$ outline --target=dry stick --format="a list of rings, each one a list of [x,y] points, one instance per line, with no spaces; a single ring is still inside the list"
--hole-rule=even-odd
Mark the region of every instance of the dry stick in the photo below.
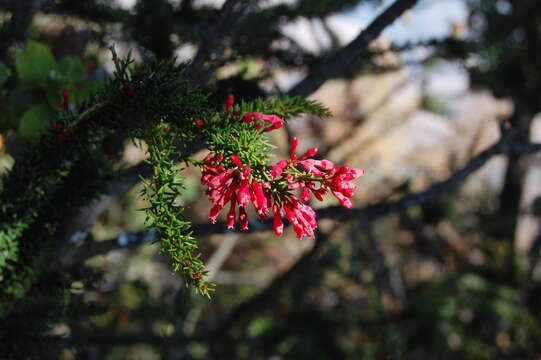
[[[322,246],[328,239],[327,235],[316,229],[316,233],[315,242],[312,248],[306,253],[287,271],[276,277],[271,284],[261,291],[235,307],[219,325],[213,330],[206,334],[202,334],[201,337],[218,338],[227,332],[236,322],[257,311],[261,311],[264,306],[272,301],[274,297],[286,284],[290,283],[291,278],[305,269],[319,253]]]
[[[237,242],[238,238],[238,234],[228,234],[226,236],[207,262],[206,267],[208,273],[204,280],[209,282],[213,281],[219,271],[225,263],[227,259],[232,252]],[[189,336],[194,334],[195,330],[203,309],[204,304],[199,298],[199,302],[190,310],[186,317],[186,320],[182,326],[183,333]]]

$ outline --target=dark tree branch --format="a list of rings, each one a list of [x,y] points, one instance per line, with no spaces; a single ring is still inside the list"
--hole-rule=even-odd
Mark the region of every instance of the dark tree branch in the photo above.
[[[306,97],[314,92],[326,81],[334,76],[338,75],[341,71],[353,62],[361,54],[366,50],[370,43],[374,40],[390,25],[406,11],[415,5],[419,0],[397,0],[382,13],[365,29],[353,40],[347,45],[340,49],[326,60],[310,72],[308,76],[302,80],[289,91],[287,95]]]
[[[141,177],[147,178],[151,176],[153,167],[144,161],[120,173],[117,180],[109,183],[105,192],[100,197],[93,201],[85,207],[81,209],[80,213],[67,220],[63,228],[64,233],[63,238],[68,239],[76,232],[81,231],[88,232],[93,226],[99,215],[120,197],[126,194],[136,185],[140,182]]]
[[[515,134],[506,134],[500,140],[472,159],[461,169],[452,174],[448,179],[434,184],[424,191],[408,195],[399,200],[372,205],[362,209],[356,209],[348,210],[338,206],[321,209],[318,213],[319,218],[331,218],[339,220],[350,220],[358,218],[365,218],[369,220],[374,220],[388,215],[420,204],[453,190],[466,179],[476,171],[480,169],[486,162],[496,155],[505,154],[527,154],[541,150],[541,144],[536,143],[524,144],[513,144],[511,141]]]
[[[221,9],[211,18],[207,19],[206,24],[203,24],[204,29],[201,29],[201,39],[198,50],[193,60],[189,66],[189,71],[187,71],[192,82],[199,85],[208,83],[213,68],[212,63],[216,63],[224,49],[224,40],[242,19],[250,7],[248,5],[254,0],[226,0]]]
[[[3,24],[0,28],[0,61],[5,62],[9,62],[10,57],[9,50],[13,44],[24,42],[26,37],[26,31],[32,21],[34,14],[38,9],[41,1],[37,0],[11,0],[6,2],[2,7],[6,6],[12,13],[11,19]]]
[[[372,221],[388,215],[420,204],[453,190],[494,156],[502,154],[528,154],[541,150],[541,144],[536,143],[520,144],[514,144],[510,141],[514,138],[514,133],[508,133],[487,149],[472,159],[462,168],[443,181],[435,183],[426,190],[405,196],[399,200],[375,204],[364,208],[346,209],[340,206],[334,206],[322,209],[316,211],[318,219],[326,218],[340,220],[347,220],[362,219],[366,221]],[[120,246],[118,240],[114,238],[99,243],[99,251],[92,251],[86,256],[83,249],[74,253],[75,257],[84,260],[96,255],[103,254],[116,249],[141,245],[137,241],[124,246]],[[207,223],[199,224],[193,224],[194,236],[198,237],[231,231],[226,229],[225,223],[219,222],[215,226]],[[246,232],[253,232],[272,229],[272,221],[261,222],[253,221]],[[147,231],[133,234],[137,238],[143,238]]]
[[[205,337],[218,338],[229,331],[234,324],[257,311],[262,311],[263,308],[271,302],[284,286],[290,282],[292,278],[302,272],[305,268],[311,264],[313,259],[317,256],[323,244],[327,242],[328,237],[320,231],[317,231],[316,234],[314,246],[295,263],[292,268],[275,278],[265,289],[238,305]]]
[[[472,159],[460,170],[456,172],[446,180],[436,183],[424,191],[414,194],[408,195],[397,201],[373,205],[362,209],[345,210],[339,207],[332,207],[319,210],[318,214],[319,218],[329,218],[341,220],[361,219],[370,222],[387,215],[422,203],[454,189],[469,176],[479,169],[489,160],[495,156],[501,154],[531,153],[541,150],[541,144],[513,144],[514,132],[508,132],[500,140]],[[260,311],[290,280],[294,276],[307,266],[317,254],[319,249],[326,240],[326,236],[318,232],[314,246],[311,250],[301,257],[295,265],[288,271],[279,276],[265,289],[237,306],[210,332],[188,337],[179,337],[168,339],[155,336],[137,336],[121,337],[115,336],[111,338],[104,336],[92,334],[61,340],[65,344],[89,343],[97,344],[139,343],[137,342],[151,343],[174,344],[204,340],[210,338],[216,338],[227,332],[239,321],[256,311]],[[216,227],[210,230],[204,230],[209,228],[208,223],[203,230],[201,225],[196,227],[198,232],[215,233]],[[266,222],[252,231],[271,228],[271,223]],[[118,245],[117,239],[100,244],[100,248],[107,249],[115,240]],[[140,242],[134,242],[134,247]]]
[[[420,204],[453,190],[494,156],[502,154],[526,154],[536,152],[541,150],[541,144],[537,143],[521,144],[515,144],[511,142],[515,135],[514,133],[508,133],[487,149],[472,159],[461,169],[457,171],[445,180],[434,184],[427,189],[423,191],[405,196],[400,200],[381,203],[368,206],[364,208],[346,209],[340,206],[334,206],[322,209],[316,211],[318,219],[326,218],[338,220],[347,220],[362,219],[368,221],[372,221],[388,215]],[[196,236],[201,236],[216,233],[221,233],[225,231],[225,223],[219,223],[211,227],[207,224],[196,224],[194,227]],[[247,231],[250,232],[272,229],[272,220],[255,224]]]

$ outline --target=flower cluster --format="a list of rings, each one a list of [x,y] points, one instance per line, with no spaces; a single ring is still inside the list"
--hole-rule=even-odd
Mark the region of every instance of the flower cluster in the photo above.
[[[313,158],[318,152],[317,148],[310,149],[299,158],[296,153],[298,139],[294,137],[291,141],[290,159],[280,161],[272,167],[266,165],[252,168],[243,162],[237,154],[226,156],[211,152],[203,161],[201,183],[207,186],[206,194],[213,204],[209,216],[209,221],[215,223],[220,212],[229,204],[226,224],[227,228],[232,229],[237,219],[241,230],[249,229],[246,208],[250,203],[260,219],[266,219],[272,210],[274,233],[279,236],[283,235],[284,225],[282,219],[283,215],[291,224],[298,238],[314,237],[314,230],[317,226],[315,212],[308,204],[312,195],[318,200],[322,201],[325,194],[330,193],[336,197],[342,206],[352,208],[351,199],[357,186],[351,181],[364,174],[363,169],[351,169],[347,166],[338,166],[327,160],[318,160]],[[268,124],[262,132],[272,131],[283,126],[284,122],[278,115],[269,115],[256,112],[244,113],[240,121],[246,123],[253,123],[257,130]],[[230,109],[232,100],[228,99],[226,112]],[[300,189],[300,200],[295,194],[296,189]]]
[[[270,173],[273,178],[277,178],[284,174],[284,170],[287,168],[295,170],[285,174],[285,180],[288,184],[290,189],[302,188],[301,196],[302,202],[308,202],[312,193],[317,200],[322,201],[325,194],[330,191],[338,200],[342,206],[349,209],[353,207],[350,198],[353,197],[356,186],[351,181],[364,174],[364,170],[360,169],[351,169],[347,166],[338,166],[327,160],[318,160],[312,159],[318,152],[318,148],[311,148],[299,158],[297,158],[296,151],[298,140],[295,136],[291,140],[290,161],[283,160],[279,162],[272,168]],[[301,165],[302,169],[298,169],[297,165]],[[321,184],[317,189],[317,183]]]

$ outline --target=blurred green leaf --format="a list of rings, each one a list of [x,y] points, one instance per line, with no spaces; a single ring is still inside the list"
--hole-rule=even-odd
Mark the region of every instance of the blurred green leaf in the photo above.
[[[2,63],[0,61],[0,88],[3,86],[8,77],[8,70],[6,66]]]
[[[69,84],[74,84],[78,83],[83,80],[84,74],[84,70],[83,65],[81,61],[75,58],[71,57],[63,57],[58,63],[58,70],[61,75],[66,78],[63,81]]]
[[[256,337],[260,336],[267,331],[273,325],[273,321],[268,317],[258,317],[250,324],[248,328],[248,332],[252,337]]]
[[[53,56],[48,48],[44,45],[33,41],[29,41],[25,49],[18,53],[17,60],[15,64],[17,72],[22,83],[26,85],[38,85],[46,81],[48,77],[54,77],[56,73],[56,63]]]
[[[23,116],[20,121],[18,131],[18,139],[27,142],[34,142],[38,140],[42,131],[54,120],[54,114],[46,104],[40,104],[29,109]]]
[[[41,103],[43,100],[43,95],[36,91],[29,88],[23,87],[19,87],[10,92],[9,101],[11,106],[11,110],[16,118],[20,118],[26,111],[34,105]]]

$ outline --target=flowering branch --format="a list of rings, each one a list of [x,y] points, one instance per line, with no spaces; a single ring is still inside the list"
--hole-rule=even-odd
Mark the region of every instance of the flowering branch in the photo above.
[[[213,204],[209,216],[209,222],[216,223],[218,214],[229,204],[226,225],[228,229],[234,229],[236,218],[242,231],[249,228],[246,210],[247,205],[251,204],[261,220],[266,218],[272,208],[274,233],[278,236],[283,235],[283,215],[292,224],[298,238],[314,237],[314,230],[317,226],[314,210],[307,204],[312,194],[320,201],[327,192],[331,192],[345,208],[352,208],[350,200],[356,187],[351,181],[365,173],[360,169],[350,169],[346,166],[336,166],[330,161],[312,159],[317,153],[317,148],[312,148],[298,158],[296,152],[298,138],[292,138],[289,160],[280,160],[273,166],[266,164],[269,159],[268,153],[273,148],[266,140],[266,133],[281,128],[284,124],[284,120],[276,114],[265,114],[255,111],[241,113],[246,107],[241,106],[233,108],[233,99],[231,95],[226,103],[225,120],[221,117],[211,122],[196,121],[196,125],[202,128],[204,133],[212,147],[212,152],[202,161],[202,176],[201,183],[207,187],[206,194]],[[215,131],[224,121],[229,125],[219,131]],[[299,201],[297,189],[302,189]]]

